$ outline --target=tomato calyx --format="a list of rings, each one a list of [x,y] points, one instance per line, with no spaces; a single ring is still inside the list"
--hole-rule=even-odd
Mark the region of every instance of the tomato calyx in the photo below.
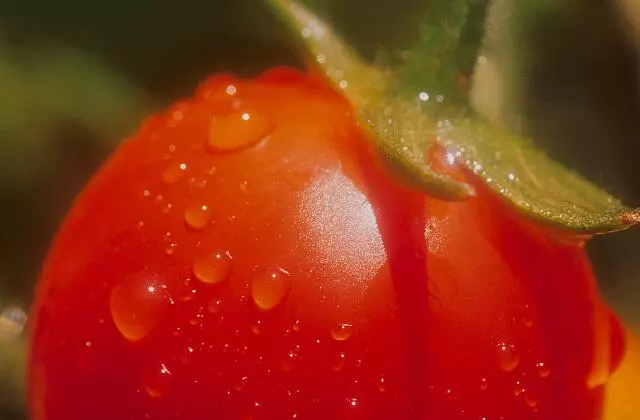
[[[419,47],[428,49],[405,63],[406,73],[394,78],[397,73],[365,61],[354,49],[338,36],[329,24],[294,0],[266,0],[272,8],[295,33],[312,68],[318,68],[334,88],[347,98],[352,105],[362,127],[377,148],[378,156],[396,177],[409,187],[436,198],[452,201],[466,200],[476,193],[471,183],[458,181],[438,171],[428,160],[429,150],[436,145],[446,148],[455,162],[480,179],[485,186],[520,213],[536,221],[574,234],[591,236],[625,229],[640,222],[640,210],[630,208],[574,172],[555,162],[518,135],[485,120],[471,110],[467,102],[460,102],[452,89],[441,89],[428,79],[424,89],[414,80],[419,68],[432,75],[433,57],[438,56],[439,42],[423,42]],[[440,39],[430,35],[442,28],[429,32],[427,27],[426,39]],[[460,37],[459,29],[451,36]],[[456,71],[445,66],[448,72]]]

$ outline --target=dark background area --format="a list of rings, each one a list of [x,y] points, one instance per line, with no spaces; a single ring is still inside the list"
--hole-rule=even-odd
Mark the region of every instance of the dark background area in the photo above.
[[[5,154],[0,171],[0,214],[2,225],[0,240],[0,305],[18,304],[26,309],[49,242],[75,194],[121,138],[133,131],[144,113],[164,107],[180,97],[189,96],[201,79],[214,72],[231,72],[248,77],[276,64],[298,64],[287,41],[287,34],[258,0],[184,0],[180,2],[151,0],[95,2],[75,0],[0,0],[0,102],[11,108],[14,98],[2,90],[13,83],[2,84],[2,69],[19,66],[28,61],[46,73],[48,60],[34,61],[40,52],[72,47],[78,54],[94,56],[108,75],[115,77],[137,104],[106,123],[110,129],[99,129],[70,114],[52,116],[37,136],[40,141],[28,143],[19,126],[7,129],[0,118],[0,152]],[[525,93],[523,107],[528,127],[540,147],[632,205],[640,205],[640,123],[639,54],[610,3],[598,0],[573,1],[523,29],[526,51],[521,78]],[[353,0],[328,2],[330,11],[341,31],[368,55],[381,45],[392,49],[411,38],[424,0]],[[640,260],[640,232],[636,230],[596,239],[589,247],[604,292],[627,321],[640,327]],[[6,401],[0,419],[20,418],[20,403],[9,390],[20,384],[2,383],[7,362],[0,362],[0,402]],[[92,90],[92,85],[69,79],[59,83],[82,90]],[[25,112],[38,121],[42,116],[38,107]],[[30,89],[30,78],[23,79],[23,89]],[[34,149],[41,148],[47,152],[39,154]]]

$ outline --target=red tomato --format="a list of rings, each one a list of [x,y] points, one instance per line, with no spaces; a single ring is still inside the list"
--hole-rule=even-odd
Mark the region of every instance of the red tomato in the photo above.
[[[434,151],[434,165],[477,186],[478,196],[463,203],[443,202],[404,188],[380,163],[343,98],[320,81],[289,69],[276,69],[250,82],[217,75],[202,85],[195,96],[146,121],[135,137],[126,141],[81,194],[59,232],[44,268],[34,308],[30,362],[30,408],[35,420],[250,419],[599,419],[604,383],[622,354],[622,339],[616,321],[601,302],[583,246],[523,219],[457,166],[447,151]]]

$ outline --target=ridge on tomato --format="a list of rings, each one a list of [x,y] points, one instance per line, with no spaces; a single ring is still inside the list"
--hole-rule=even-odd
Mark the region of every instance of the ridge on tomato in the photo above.
[[[621,358],[623,344],[618,324],[600,299],[582,244],[523,219],[495,196],[444,149],[432,149],[429,159],[437,170],[474,185],[478,195],[464,202],[445,202],[411,191],[388,175],[355,122],[349,104],[322,81],[282,67],[249,81],[218,74],[201,85],[196,95],[145,121],[138,133],[123,144],[81,193],[55,239],[43,272],[33,309],[29,398],[32,418],[40,420],[121,419],[520,419],[600,419],[604,383]]]

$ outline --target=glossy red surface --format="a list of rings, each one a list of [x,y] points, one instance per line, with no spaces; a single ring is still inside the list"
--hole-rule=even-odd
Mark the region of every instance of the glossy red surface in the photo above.
[[[478,184],[479,196],[463,203],[445,203],[405,189],[383,168],[352,120],[350,107],[326,86],[293,70],[276,69],[251,82],[216,75],[202,85],[195,96],[146,121],[138,133],[118,150],[78,198],[54,243],[44,269],[33,312],[29,394],[32,417],[37,420],[248,419],[528,419],[589,420],[599,418],[604,382],[622,354],[623,345],[619,327],[600,298],[582,245],[522,220]],[[478,182],[455,166],[455,158],[440,150],[433,153],[434,165],[474,184]]]

